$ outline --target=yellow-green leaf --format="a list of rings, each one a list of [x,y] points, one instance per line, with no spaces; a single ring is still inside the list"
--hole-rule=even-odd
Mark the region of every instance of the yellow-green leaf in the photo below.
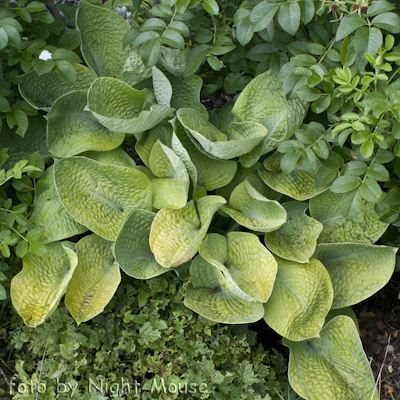
[[[199,199],[196,203],[192,200],[186,204],[182,209],[176,209],[164,208],[158,212],[152,224],[150,235],[150,247],[155,256],[156,261],[160,264],[165,267],[177,266],[189,260],[196,254],[201,243],[206,234],[214,213],[226,202],[221,196],[206,196]]]
[[[289,380],[292,387],[301,397],[309,399],[356,399],[375,400],[379,399],[373,375],[366,357],[355,324],[349,316],[337,316],[330,321],[321,331],[319,338],[296,342],[284,339],[282,343],[290,349],[289,368]]]
[[[266,184],[274,190],[300,201],[309,199],[325,191],[329,188],[329,185],[323,186],[318,186],[316,182],[316,175],[304,169],[299,165],[294,168],[293,172],[288,175],[281,171],[280,166],[280,161],[284,155],[280,153],[276,153],[266,159],[265,159],[263,164],[264,168],[259,168],[259,173],[261,178],[264,182]]]
[[[89,320],[102,312],[115,293],[121,280],[119,265],[115,261],[111,251],[111,242],[93,234],[82,239],[76,244],[78,259],[78,264],[68,285],[65,297],[65,302],[70,313],[78,324]]]
[[[344,195],[327,191],[310,200],[310,212],[311,216],[323,224],[324,228],[318,239],[318,243],[333,243],[348,242],[372,244],[378,240],[388,227],[388,225],[380,220],[380,216],[375,212],[373,203],[362,200],[362,206],[357,217],[353,220],[347,221],[341,213],[340,208],[340,201]]]
[[[96,74],[93,71],[86,67],[78,64],[73,64],[77,74],[77,80],[72,84],[67,83],[59,76],[57,72],[53,71],[43,75],[39,76],[33,70],[22,76],[22,82],[19,86],[19,90],[24,99],[35,108],[48,111],[53,104],[59,97],[72,91],[83,90],[88,90],[93,81],[97,78]]]
[[[151,225],[156,214],[145,210],[138,209],[132,211],[127,218],[118,235],[114,247],[114,252],[116,260],[126,274],[137,279],[149,279],[164,273],[169,270],[163,267],[156,262],[154,255],[150,250],[149,239]]]
[[[126,32],[130,29],[130,25],[120,16],[116,13],[103,7],[99,7],[86,1],[80,1],[76,15],[76,24],[81,36],[81,51],[86,64],[95,71],[98,76],[120,77],[122,71],[128,56],[128,49],[123,49],[123,38]]]
[[[213,158],[222,159],[227,160],[250,152],[267,134],[267,130],[260,124],[253,122],[239,122],[232,126],[228,132],[228,136],[221,132],[213,125],[202,117],[195,109],[187,108],[182,108],[177,111],[177,117],[186,130],[193,138],[193,142],[199,150]]]
[[[79,223],[68,214],[60,201],[55,187],[54,180],[53,166],[50,166],[43,175],[37,182],[34,205],[32,213],[29,219],[29,230],[34,229],[38,229],[42,231],[40,238],[41,243],[47,243],[65,239],[86,232],[87,228]]]
[[[333,299],[333,290],[329,275],[322,263],[315,259],[310,259],[309,264],[302,264],[277,257],[278,265],[278,271],[275,284],[270,298],[264,306],[265,313],[264,318],[268,325],[285,338],[296,341],[304,340],[314,337],[318,337],[319,333],[325,322],[325,318],[331,307]]]
[[[197,148],[189,138],[180,122],[176,118],[172,121],[175,134],[183,146],[187,151],[194,166],[195,166],[197,174],[197,183],[208,191],[211,191],[217,188],[227,185],[233,178],[237,169],[237,163],[234,161],[218,160],[210,158],[200,151]]]
[[[29,252],[23,259],[23,270],[12,278],[10,292],[13,305],[24,320],[25,324],[31,327],[35,327],[40,324],[54,311],[63,295],[76,267],[78,260],[72,243],[66,242],[57,242],[46,245],[47,252],[42,256],[36,256]]]
[[[149,110],[142,111],[147,97],[147,89],[139,90],[133,88],[124,82],[113,78],[98,78],[93,83],[88,92],[88,103],[85,109],[91,111],[95,118],[104,126],[114,132],[120,132],[132,135],[136,135],[150,129],[160,123],[172,113],[174,109],[161,105],[155,104],[151,106]]]
[[[249,153],[241,157],[241,162],[243,166],[248,167],[252,166],[264,154],[276,148],[280,142],[291,137],[294,133],[295,129],[299,127],[306,113],[306,107],[298,100],[287,100],[277,79],[271,71],[267,71],[254,79],[247,85],[238,98],[232,110],[232,114],[237,118],[237,121],[251,121],[262,125],[267,129],[268,133],[260,143]]]
[[[208,234],[200,247],[199,254],[210,263],[222,271],[225,280],[229,287],[231,292],[245,300],[249,301],[266,302],[271,294],[274,283],[277,270],[277,263],[272,255],[260,242],[257,236],[250,233],[238,232],[229,232],[227,238],[218,234]]]
[[[114,149],[122,143],[125,137],[125,133],[112,132],[106,128],[88,111],[84,110],[87,103],[87,91],[74,91],[60,97],[53,105],[47,116],[48,123],[47,130],[47,143],[50,152],[58,157],[69,157],[89,150],[100,151],[105,151]]]
[[[188,195],[189,185],[189,176],[181,159],[168,147],[162,144],[158,139],[150,153],[149,162],[150,169],[155,176],[152,180],[153,192],[153,206],[158,209],[165,208],[182,208],[186,204]]]
[[[307,203],[293,202],[288,202],[282,204],[287,213],[287,222],[279,229],[265,234],[265,244],[272,252],[285,259],[296,261],[301,263],[308,262],[315,250],[317,243],[317,239],[323,228],[322,224],[312,218],[308,217],[305,213],[308,207]]]
[[[55,162],[55,180],[57,192],[62,203],[69,214],[81,224],[86,226],[95,233],[108,240],[115,240],[124,220],[133,209],[142,208],[152,210],[152,188],[151,183],[147,176],[135,167],[119,167],[114,165],[102,164],[96,161],[83,157],[72,157]]]
[[[377,246],[367,244],[347,243],[340,243],[336,244],[318,244],[314,256],[323,263],[330,275],[334,290],[334,297],[333,308],[343,308],[357,303],[371,296],[386,285],[393,273],[396,260],[396,253],[398,249],[393,247]]]
[[[224,278],[223,274],[218,268],[207,262],[202,256],[197,256],[192,263],[190,269],[192,280],[192,287],[190,287],[184,302],[187,307],[206,318],[216,322],[232,324],[240,324],[254,322],[262,318],[264,312],[262,303],[247,301],[235,295],[230,289]]]
[[[221,208],[222,211],[229,215],[237,222],[241,225],[251,230],[261,232],[270,232],[279,229],[286,221],[286,210],[277,202],[263,197],[246,179],[234,189],[230,196],[229,203]]]
[[[116,149],[109,151],[88,151],[81,154],[81,156],[86,157],[99,162],[99,163],[113,165],[123,167],[131,167],[136,165],[135,161],[120,147],[117,147]]]

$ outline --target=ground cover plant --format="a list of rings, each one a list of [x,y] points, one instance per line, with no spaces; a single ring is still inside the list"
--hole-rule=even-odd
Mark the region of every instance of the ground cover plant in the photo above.
[[[183,296],[180,292],[181,283],[178,277],[171,272],[144,282],[125,276],[118,290],[104,312],[88,323],[83,323],[78,327],[63,305],[50,321],[46,322],[35,330],[21,324],[10,330],[20,318],[15,312],[11,312],[11,318],[7,325],[2,327],[0,337],[1,347],[0,358],[6,359],[11,351],[17,372],[9,383],[13,385],[11,394],[9,386],[0,391],[2,398],[36,399],[35,389],[39,389],[39,399],[83,399],[88,400],[125,399],[173,399],[177,398],[228,399],[279,399],[278,393],[287,398],[286,364],[281,354],[265,350],[256,341],[256,334],[245,326],[232,326],[216,324],[192,312],[183,305]]]
[[[76,15],[76,31],[64,40],[82,45],[70,48],[70,75],[66,76],[52,57],[58,50],[44,46],[25,73],[14,80],[27,104],[46,118],[29,137],[34,147],[54,160],[36,182],[34,203],[27,228],[40,234],[32,251],[24,244],[23,270],[12,279],[10,291],[12,303],[27,325],[35,328],[54,312],[63,296],[69,312],[79,325],[101,313],[115,294],[121,279],[120,269],[136,280],[150,279],[174,270],[184,283],[185,306],[213,322],[242,325],[262,319],[279,334],[290,351],[289,380],[294,390],[303,398],[378,398],[374,380],[361,346],[351,306],[371,296],[388,282],[395,268],[399,221],[399,141],[400,111],[398,70],[400,19],[395,4],[384,0],[359,3],[303,0],[288,2],[267,2],[165,1],[152,5],[135,1],[129,7],[128,23],[120,2],[110,1],[102,6],[81,0]],[[208,113],[200,100],[202,95],[217,94],[223,89],[234,94],[233,103]],[[18,158],[18,142],[10,142],[9,151]],[[2,129],[9,138],[12,123]],[[39,72],[35,66],[35,59],[41,60]],[[131,157],[125,150],[130,143]]]

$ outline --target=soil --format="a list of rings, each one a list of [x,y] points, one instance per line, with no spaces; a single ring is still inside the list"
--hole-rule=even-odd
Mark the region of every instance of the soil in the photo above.
[[[395,273],[391,280],[384,288],[368,299],[353,308],[358,318],[361,339],[368,359],[370,360],[372,369],[375,377],[381,385],[381,400],[387,400],[400,399],[400,301],[398,297],[400,290],[400,273]]]
[[[232,103],[234,95],[235,94],[227,94],[223,92],[219,97],[212,95],[205,98],[201,101],[208,111],[215,110],[219,109],[220,108],[225,105]]]

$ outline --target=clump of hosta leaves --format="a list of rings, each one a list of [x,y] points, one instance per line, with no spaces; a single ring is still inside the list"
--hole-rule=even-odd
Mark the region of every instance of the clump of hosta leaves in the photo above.
[[[10,257],[15,255],[22,259],[28,251],[38,256],[42,255],[46,252],[46,248],[40,243],[37,240],[42,233],[40,229],[30,229],[28,218],[31,213],[34,200],[34,193],[36,180],[42,175],[44,168],[44,161],[38,153],[34,153],[28,160],[21,160],[12,167],[0,169],[0,250],[1,270],[6,271],[9,269],[7,262]],[[3,148],[0,152],[0,167],[7,162],[8,155],[7,150]],[[0,300],[7,298],[5,288],[0,284]],[[5,275],[0,270],[0,280],[6,280]]]
[[[39,395],[43,400],[60,399],[71,397],[84,400],[113,398],[122,399],[173,399],[182,397],[225,400],[236,399],[279,399],[278,393],[288,399],[288,383],[285,374],[286,366],[282,355],[273,350],[264,350],[262,346],[257,344],[256,333],[245,326],[238,327],[216,324],[197,315],[183,306],[183,296],[179,289],[180,281],[173,272],[147,281],[132,280],[126,277],[103,314],[77,327],[65,307],[61,307],[54,313],[49,321],[34,330],[22,325],[18,317],[12,313],[8,328],[0,330],[0,340],[7,344],[0,349],[0,358],[13,361],[7,363],[13,372],[14,396],[20,384],[46,385],[46,390]],[[98,386],[103,379],[103,394],[93,387],[88,391],[89,379]],[[174,392],[174,385],[180,384],[182,392],[187,385],[187,394]],[[121,382],[130,383],[130,395],[123,391]],[[57,391],[57,383],[66,385],[65,395]],[[161,379],[165,379],[166,394],[162,389],[157,392],[156,387],[161,385]],[[23,398],[34,399],[36,395],[27,392]],[[10,396],[9,390],[0,389],[1,394]],[[10,370],[5,370],[7,376],[11,375]],[[140,386],[134,387],[135,380]],[[157,386],[152,388],[155,380]]]
[[[351,164],[364,156],[349,143],[349,135],[341,147],[328,123],[337,123],[331,115],[335,104],[343,111],[351,103],[356,107],[370,96],[370,89],[362,86],[366,98],[340,98],[366,64],[363,60],[354,65],[349,37],[337,44],[334,25],[321,29],[322,20],[308,22],[300,44],[288,37],[296,31],[279,35],[279,49],[290,49],[291,58],[282,50],[279,63],[266,60],[260,73],[245,86],[232,104],[210,114],[200,102],[202,78],[187,73],[186,49],[161,47],[172,28],[152,39],[160,51],[154,53],[154,65],[143,60],[143,33],[112,11],[81,0],[76,17],[81,43],[81,54],[88,67],[77,64],[77,82],[62,86],[50,73],[40,76],[32,70],[21,78],[20,92],[37,109],[47,111],[45,136],[37,137],[38,147],[49,152],[54,161],[38,181],[36,201],[28,223],[43,232],[38,239],[48,251],[41,257],[28,252],[23,260],[23,270],[12,279],[10,291],[14,306],[27,325],[33,328],[45,322],[65,295],[65,306],[79,325],[101,314],[119,287],[122,272],[137,280],[151,279],[173,270],[185,281],[185,306],[216,323],[243,324],[262,319],[285,339],[284,344],[290,348],[289,376],[294,389],[305,398],[312,390],[317,399],[325,391],[330,397],[353,398],[361,386],[369,398],[373,397],[374,381],[349,308],[375,293],[387,283],[393,273],[397,248],[375,245],[390,223],[381,220],[368,193],[375,165],[384,165],[390,151],[381,147],[369,164]],[[308,105],[316,102],[302,86],[320,86],[326,92],[351,72],[345,90],[333,89],[327,120],[316,122]],[[360,181],[359,203],[355,202],[347,180],[355,177]],[[139,46],[121,46],[132,33]],[[380,91],[381,71],[366,76],[377,79],[375,91]],[[337,46],[344,56],[332,62]],[[131,145],[132,157],[125,152],[125,140]],[[318,58],[294,53],[318,52]],[[321,47],[309,46],[310,39],[321,42]],[[369,113],[368,107],[361,104],[359,111]],[[166,10],[162,2],[152,10]],[[327,71],[334,66],[335,80]],[[355,121],[355,131],[365,122]],[[371,123],[378,133],[379,123]],[[315,88],[314,96],[323,94]]]

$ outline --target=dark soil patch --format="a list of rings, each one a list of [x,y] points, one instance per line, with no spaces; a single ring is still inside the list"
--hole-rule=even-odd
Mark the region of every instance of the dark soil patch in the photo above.
[[[368,359],[371,360],[371,367],[376,379],[380,373],[381,390],[381,400],[387,400],[400,399],[400,301],[398,297],[400,290],[400,274],[396,273],[388,284],[380,291],[354,308],[359,323],[361,340]]]
[[[228,94],[223,92],[220,96],[221,97],[216,97],[215,95],[211,95],[201,100],[202,103],[206,108],[209,111],[218,109],[225,105],[232,103],[235,94]]]

